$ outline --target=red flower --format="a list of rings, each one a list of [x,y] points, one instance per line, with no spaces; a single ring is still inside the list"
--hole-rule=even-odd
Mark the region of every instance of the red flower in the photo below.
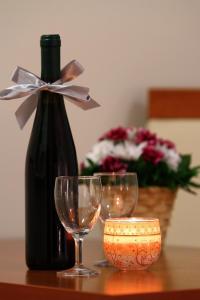
[[[155,144],[157,140],[156,134],[152,133],[148,130],[143,128],[140,128],[137,132],[135,138],[136,145],[137,144],[139,144],[145,141],[150,141]]]
[[[106,133],[101,137],[100,137],[99,141],[100,140],[108,139],[116,141],[122,140],[126,140],[128,137],[127,130],[125,128],[119,127],[117,128],[111,129],[110,131]]]
[[[125,172],[127,170],[128,166],[127,164],[123,163],[118,159],[111,156],[109,156],[105,158],[102,163],[101,167],[102,171],[107,172]]]
[[[154,164],[156,164],[160,162],[164,156],[164,155],[161,151],[157,150],[151,145],[147,145],[143,150],[143,154],[142,155],[144,159],[145,160],[150,161]]]
[[[160,138],[158,141],[159,141],[160,145],[164,145],[169,149],[175,149],[175,145],[172,141],[168,140],[165,140]]]

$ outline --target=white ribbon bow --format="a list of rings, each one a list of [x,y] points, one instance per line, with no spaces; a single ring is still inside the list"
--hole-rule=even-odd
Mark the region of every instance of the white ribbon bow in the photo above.
[[[18,66],[13,73],[12,77],[12,81],[16,83],[16,85],[10,87],[0,91],[0,100],[7,100],[19,98],[26,96],[29,96],[19,107],[15,113],[18,123],[21,129],[23,128],[26,123],[37,106],[38,98],[38,93],[43,90],[47,90],[47,91],[60,94],[68,98],[68,100],[85,110],[91,109],[100,106],[100,105],[89,96],[89,88],[69,84],[65,84],[74,79],[80,75],[84,70],[84,69],[78,61],[73,60],[64,67],[61,72],[61,78],[55,82],[51,84],[47,83],[43,81],[38,77],[34,74]]]

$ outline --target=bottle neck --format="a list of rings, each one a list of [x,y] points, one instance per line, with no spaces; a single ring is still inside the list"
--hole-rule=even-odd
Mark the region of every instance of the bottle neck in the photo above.
[[[59,79],[60,77],[60,46],[41,46],[41,79],[46,82],[48,83],[52,83]]]

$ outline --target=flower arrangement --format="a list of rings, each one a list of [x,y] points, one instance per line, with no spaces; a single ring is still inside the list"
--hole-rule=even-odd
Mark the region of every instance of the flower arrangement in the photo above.
[[[81,175],[91,175],[96,172],[136,172],[138,176],[139,186],[142,187],[152,186],[167,187],[171,189],[176,189],[179,187],[194,193],[193,187],[194,188],[200,187],[200,184],[196,183],[191,180],[199,174],[200,166],[191,167],[191,155],[183,155],[177,152],[174,142],[157,137],[157,135],[144,128],[131,128],[119,127],[110,130],[100,137],[97,143],[93,146],[92,151],[87,154],[81,165]]]

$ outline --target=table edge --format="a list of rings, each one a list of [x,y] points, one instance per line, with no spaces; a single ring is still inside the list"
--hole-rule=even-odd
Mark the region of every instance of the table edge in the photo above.
[[[132,300],[152,300],[152,296],[154,300],[169,300],[169,297],[175,297],[174,300],[184,300],[189,298],[191,300],[200,300],[200,289],[179,290],[169,291],[158,291],[147,293],[123,294],[119,295],[90,292],[80,291],[76,291],[66,288],[48,287],[41,285],[40,286],[28,284],[30,285],[11,283],[4,283],[0,282],[0,296],[5,300],[10,300],[14,296],[16,300],[20,300],[24,299],[35,300],[37,296],[37,300],[47,299],[50,300],[61,299],[66,299],[66,292],[71,300],[79,299],[84,300],[92,299],[95,300],[121,299],[126,300],[134,299]]]

